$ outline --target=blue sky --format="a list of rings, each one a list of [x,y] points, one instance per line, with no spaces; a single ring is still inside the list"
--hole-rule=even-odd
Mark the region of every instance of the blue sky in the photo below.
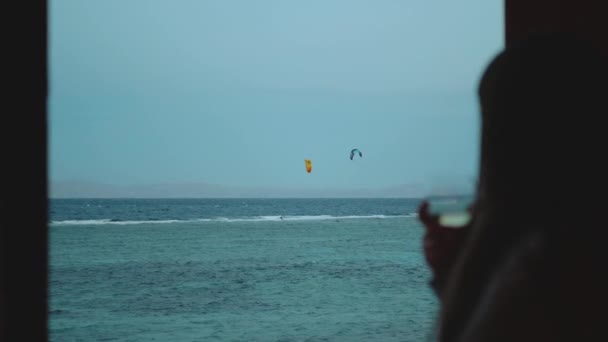
[[[183,1],[130,0],[78,1],[58,0],[50,2],[50,177],[51,181],[80,180],[122,185],[137,184],[202,182],[233,186],[316,187],[377,187],[433,181],[442,177],[462,179],[476,175],[479,120],[475,93],[478,79],[487,63],[503,46],[503,15],[502,0],[439,1],[435,0],[365,1],[253,1],[197,0]],[[348,158],[350,148],[359,148],[365,156],[350,162]],[[303,164],[306,158],[313,160],[313,172],[307,175]]]

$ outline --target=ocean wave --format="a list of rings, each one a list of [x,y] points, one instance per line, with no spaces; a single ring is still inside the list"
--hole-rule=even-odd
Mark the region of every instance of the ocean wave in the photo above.
[[[50,225],[127,225],[150,224],[194,223],[209,222],[249,222],[272,221],[280,222],[281,221],[318,221],[323,220],[378,219],[401,218],[415,217],[418,216],[414,213],[405,215],[351,215],[343,216],[321,215],[284,216],[277,215],[273,216],[242,217],[236,218],[219,217],[215,218],[208,218],[181,220],[174,219],[166,220],[128,220],[104,219],[74,220],[51,221]]]
[[[126,220],[124,221],[112,219],[92,219],[90,220],[69,220],[55,221],[51,221],[50,224],[55,225],[121,225],[144,224],[168,224],[173,223],[188,222],[183,220]]]

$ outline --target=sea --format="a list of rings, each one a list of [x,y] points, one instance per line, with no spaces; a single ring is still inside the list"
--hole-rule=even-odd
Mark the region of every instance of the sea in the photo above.
[[[51,199],[50,203],[49,246],[49,340],[58,342],[87,341],[432,341],[439,300],[429,286],[431,274],[422,254],[423,229],[416,216],[416,209],[420,201],[415,199]]]

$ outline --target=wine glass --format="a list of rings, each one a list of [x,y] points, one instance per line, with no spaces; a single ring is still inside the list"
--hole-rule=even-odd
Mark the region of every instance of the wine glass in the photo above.
[[[466,226],[471,220],[470,208],[474,201],[477,184],[476,178],[470,175],[446,174],[439,176],[432,177],[431,186],[426,199],[429,204],[429,214],[438,216],[440,224],[447,227],[458,228]]]

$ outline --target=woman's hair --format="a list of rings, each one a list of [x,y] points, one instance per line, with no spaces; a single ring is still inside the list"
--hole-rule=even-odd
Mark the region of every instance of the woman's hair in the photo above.
[[[518,45],[507,48],[491,62],[480,81],[479,92],[482,115],[480,162],[478,197],[470,234],[451,274],[443,294],[439,333],[441,341],[456,341],[477,307],[485,286],[515,246],[531,234],[541,235],[541,239],[561,239],[571,234],[586,235],[590,232],[596,233],[601,206],[596,196],[587,197],[592,189],[606,192],[606,181],[608,170],[605,166],[604,133],[608,128],[600,124],[606,112],[606,70],[601,56],[586,43],[567,35],[557,34],[534,37]]]

